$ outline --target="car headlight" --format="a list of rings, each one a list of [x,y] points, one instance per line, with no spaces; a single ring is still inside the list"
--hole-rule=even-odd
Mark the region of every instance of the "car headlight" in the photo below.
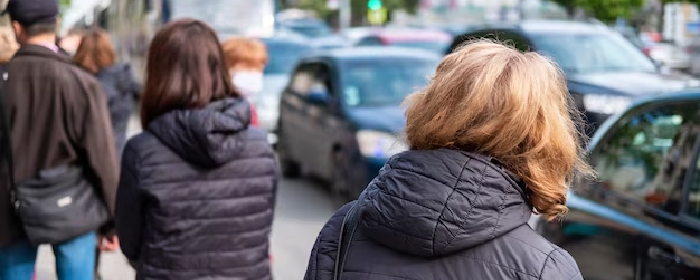
[[[584,106],[586,111],[611,115],[624,111],[629,106],[631,102],[631,98],[627,96],[604,95],[594,94],[585,94],[583,96]]]
[[[361,130],[356,133],[357,140],[361,154],[366,157],[381,158],[387,158],[408,149],[407,145],[402,141],[401,141],[395,136],[389,133],[369,130]]]

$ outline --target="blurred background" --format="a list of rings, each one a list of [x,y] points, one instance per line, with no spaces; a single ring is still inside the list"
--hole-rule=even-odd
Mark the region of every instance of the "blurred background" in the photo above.
[[[570,251],[577,261],[586,279],[612,280],[679,279],[700,279],[700,178],[699,147],[700,117],[700,26],[699,1],[630,0],[184,0],[61,0],[60,34],[66,51],[77,47],[76,30],[98,26],[110,32],[121,61],[132,65],[140,82],[150,40],[159,27],[172,20],[187,17],[203,20],[214,28],[222,41],[234,36],[258,37],[267,47],[270,58],[264,72],[264,91],[252,97],[262,127],[268,131],[270,142],[276,146],[284,178],[279,188],[277,212],[272,239],[273,268],[276,279],[302,279],[313,242],[324,223],[342,203],[356,198],[389,157],[408,148],[400,136],[405,123],[400,105],[406,95],[423,87],[442,57],[473,38],[493,38],[525,51],[537,51],[554,59],[565,73],[571,95],[586,118],[585,133],[594,138],[589,147],[591,163],[601,175],[601,182],[576,182],[569,197],[571,213],[565,221],[549,223],[534,215],[530,225],[544,236]],[[110,253],[102,258],[102,279],[133,279],[133,273],[120,253]],[[55,279],[50,249],[42,248],[38,271],[38,280]],[[136,112],[129,129],[131,135],[140,131]],[[0,28],[9,28],[6,17],[0,21]]]

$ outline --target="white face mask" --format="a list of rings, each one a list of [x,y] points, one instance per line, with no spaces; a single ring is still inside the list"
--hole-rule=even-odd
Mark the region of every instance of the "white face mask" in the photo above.
[[[233,72],[232,77],[234,86],[241,91],[246,95],[252,95],[261,92],[263,88],[263,75],[261,72],[245,71],[241,71],[237,72]]]

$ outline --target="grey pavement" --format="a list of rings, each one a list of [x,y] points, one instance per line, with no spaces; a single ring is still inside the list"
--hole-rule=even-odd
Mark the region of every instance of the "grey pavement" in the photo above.
[[[278,187],[277,204],[272,236],[271,248],[273,271],[275,279],[286,280],[299,280],[303,278],[312,246],[322,226],[335,210],[327,192],[317,184],[304,180],[284,180]],[[100,271],[104,280],[127,280],[134,279],[134,273],[121,253],[114,252],[103,254],[100,266]],[[43,246],[40,250],[37,267],[37,280],[56,280],[53,255],[49,247]],[[129,131],[132,136],[139,131],[138,121],[134,118],[131,123]]]

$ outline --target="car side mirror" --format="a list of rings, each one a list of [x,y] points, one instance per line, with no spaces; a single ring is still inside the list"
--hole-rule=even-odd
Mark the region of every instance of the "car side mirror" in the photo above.
[[[309,103],[317,105],[327,105],[330,101],[330,97],[329,93],[325,92],[312,92],[307,95],[307,99]]]

